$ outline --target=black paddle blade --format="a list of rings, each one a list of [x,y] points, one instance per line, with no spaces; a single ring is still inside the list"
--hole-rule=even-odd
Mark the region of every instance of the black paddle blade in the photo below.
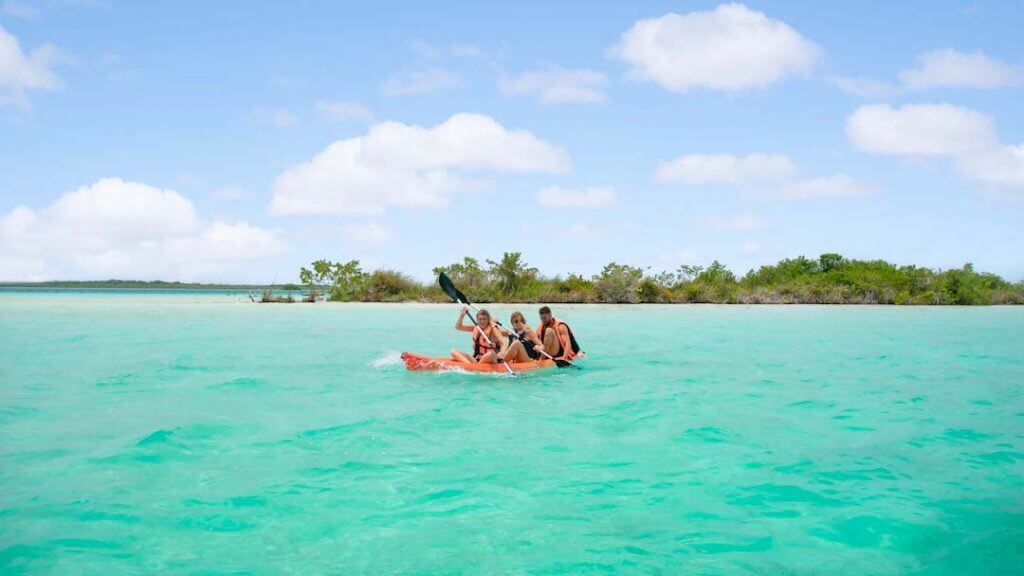
[[[446,273],[441,272],[438,278],[439,285],[444,292],[454,301],[460,302],[465,305],[469,305],[470,302],[463,293],[456,288],[451,280]]]
[[[571,368],[579,370],[583,368],[570,362],[566,360],[556,359],[555,361],[557,368]]]

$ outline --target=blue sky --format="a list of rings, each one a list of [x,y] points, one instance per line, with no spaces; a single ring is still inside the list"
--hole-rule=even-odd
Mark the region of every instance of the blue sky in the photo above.
[[[433,267],[470,255],[483,259],[518,250],[544,273],[594,273],[611,260],[663,270],[718,259],[738,272],[783,258],[825,252],[947,268],[968,262],[1016,280],[1024,277],[1024,73],[1024,2],[749,2],[745,4],[685,2],[350,3],[122,2],[93,0],[0,0],[0,279],[125,278],[270,282],[295,280],[298,267],[316,259],[360,259],[366,267],[388,266],[425,280]]]

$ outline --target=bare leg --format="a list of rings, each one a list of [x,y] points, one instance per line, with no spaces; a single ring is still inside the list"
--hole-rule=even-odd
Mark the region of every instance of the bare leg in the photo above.
[[[529,356],[521,341],[515,340],[510,344],[505,358],[507,362],[531,362],[532,360]]]
[[[457,349],[451,349],[451,356],[455,361],[466,363],[470,363],[474,362],[471,356]]]
[[[482,355],[479,361],[481,363],[496,363],[498,362],[496,353],[492,350]]]
[[[556,332],[555,333],[556,328],[545,330],[543,342],[545,352],[556,358],[558,358],[562,353],[560,344]]]

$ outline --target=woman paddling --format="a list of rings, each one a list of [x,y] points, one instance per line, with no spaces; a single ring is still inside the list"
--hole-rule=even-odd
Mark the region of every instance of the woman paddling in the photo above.
[[[450,350],[452,358],[458,361],[468,363],[494,363],[506,361],[517,361],[512,358],[528,357],[521,342],[515,341],[510,345],[487,310],[481,309],[476,314],[477,325],[467,325],[463,321],[469,310],[467,306],[463,306],[455,326],[458,331],[472,332],[473,351],[471,356],[457,349]]]

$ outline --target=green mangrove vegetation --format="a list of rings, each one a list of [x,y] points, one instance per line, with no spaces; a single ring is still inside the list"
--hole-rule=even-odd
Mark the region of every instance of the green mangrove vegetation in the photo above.
[[[801,256],[749,271],[740,277],[716,260],[707,266],[684,265],[675,270],[653,273],[647,269],[614,262],[606,265],[599,274],[588,277],[576,274],[548,277],[528,265],[519,252],[505,253],[499,261],[470,258],[433,269],[435,276],[444,270],[465,293],[480,302],[567,303],[685,303],[963,305],[1024,304],[1024,282],[1012,283],[994,274],[975,271],[971,264],[943,271],[911,265],[897,265],[885,261],[848,259],[836,253],[825,253],[814,259]],[[319,260],[300,270],[300,280],[307,290],[304,300],[383,302],[414,301],[447,303],[448,299],[433,282],[424,284],[401,272],[385,269],[364,272],[357,260],[338,262]]]

